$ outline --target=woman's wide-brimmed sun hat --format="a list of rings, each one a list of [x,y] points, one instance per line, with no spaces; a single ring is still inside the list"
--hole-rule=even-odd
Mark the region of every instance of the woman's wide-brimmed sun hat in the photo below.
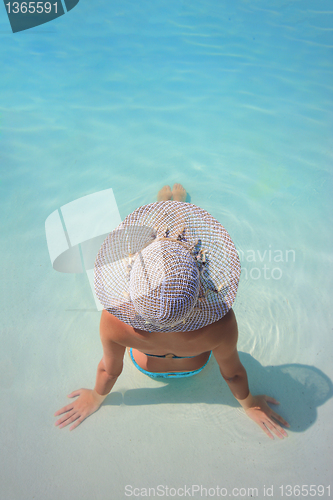
[[[222,225],[206,211],[192,204],[168,200],[142,206],[126,217],[122,223],[106,237],[96,257],[94,271],[94,284],[97,297],[106,310],[125,323],[141,330],[168,332],[196,330],[219,320],[227,313],[235,300],[240,274],[240,262],[234,245],[228,233]]]

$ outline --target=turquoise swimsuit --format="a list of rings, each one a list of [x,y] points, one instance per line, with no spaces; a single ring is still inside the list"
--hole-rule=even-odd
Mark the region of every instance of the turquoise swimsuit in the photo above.
[[[134,365],[138,370],[147,375],[153,378],[177,378],[188,377],[196,374],[202,371],[204,367],[208,364],[212,354],[211,351],[208,359],[204,365],[200,368],[196,370],[184,372],[150,372],[140,367],[135,360],[132,352],[132,348],[130,348],[130,355]],[[173,358],[181,359],[184,358],[191,358],[196,356],[175,356],[174,354]],[[161,356],[162,355],[156,355],[146,354],[147,356],[151,356],[156,357],[165,358],[165,355]]]

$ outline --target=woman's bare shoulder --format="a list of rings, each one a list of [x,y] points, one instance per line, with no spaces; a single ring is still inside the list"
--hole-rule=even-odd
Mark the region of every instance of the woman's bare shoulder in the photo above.
[[[108,312],[107,310],[103,309],[101,316],[100,325],[100,334],[101,338],[118,343],[123,344],[125,340],[132,332],[133,328],[129,325],[126,324],[121,321],[115,316]]]
[[[209,333],[213,342],[216,346],[216,347],[220,345],[225,347],[229,346],[231,347],[237,344],[238,335],[238,331],[236,318],[234,313],[231,308],[226,315],[222,318],[213,324],[209,325]]]

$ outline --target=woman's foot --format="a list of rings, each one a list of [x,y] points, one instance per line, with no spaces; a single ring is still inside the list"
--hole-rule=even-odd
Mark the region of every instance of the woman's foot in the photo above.
[[[164,201],[171,200],[172,194],[171,189],[169,185],[166,185],[158,192],[157,201]]]
[[[186,196],[187,195],[186,191],[181,184],[177,183],[178,184],[174,184],[172,191],[173,200],[176,201],[178,201],[185,202]]]

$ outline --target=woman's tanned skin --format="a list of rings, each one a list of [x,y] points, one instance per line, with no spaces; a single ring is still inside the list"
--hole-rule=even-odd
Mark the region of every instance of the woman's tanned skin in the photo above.
[[[54,416],[63,415],[55,424],[61,428],[73,423],[69,430],[74,429],[86,418],[98,409],[107,395],[112,389],[123,368],[123,359],[127,348],[133,347],[133,356],[140,367],[151,372],[178,372],[195,370],[205,365],[211,350],[220,368],[221,375],[226,381],[232,393],[245,410],[247,415],[260,426],[272,440],[274,434],[281,439],[288,434],[280,425],[290,426],[285,420],[269,407],[267,403],[279,404],[274,398],[264,395],[254,396],[250,393],[246,371],[239,359],[237,348],[238,331],[236,319],[234,312],[231,308],[226,315],[218,321],[195,331],[183,332],[149,332],[136,329],[120,320],[105,310],[102,311],[100,325],[100,336],[103,347],[103,357],[98,366],[95,386],[94,390],[82,389],[73,392],[68,397],[72,398],[77,397],[75,401],[56,412]],[[175,184],[172,191],[169,186],[165,186],[158,194],[158,201],[172,199],[185,202],[186,190],[179,184]],[[163,355],[171,353],[177,356],[195,356],[191,358],[163,358],[149,357],[143,353],[159,355]]]

